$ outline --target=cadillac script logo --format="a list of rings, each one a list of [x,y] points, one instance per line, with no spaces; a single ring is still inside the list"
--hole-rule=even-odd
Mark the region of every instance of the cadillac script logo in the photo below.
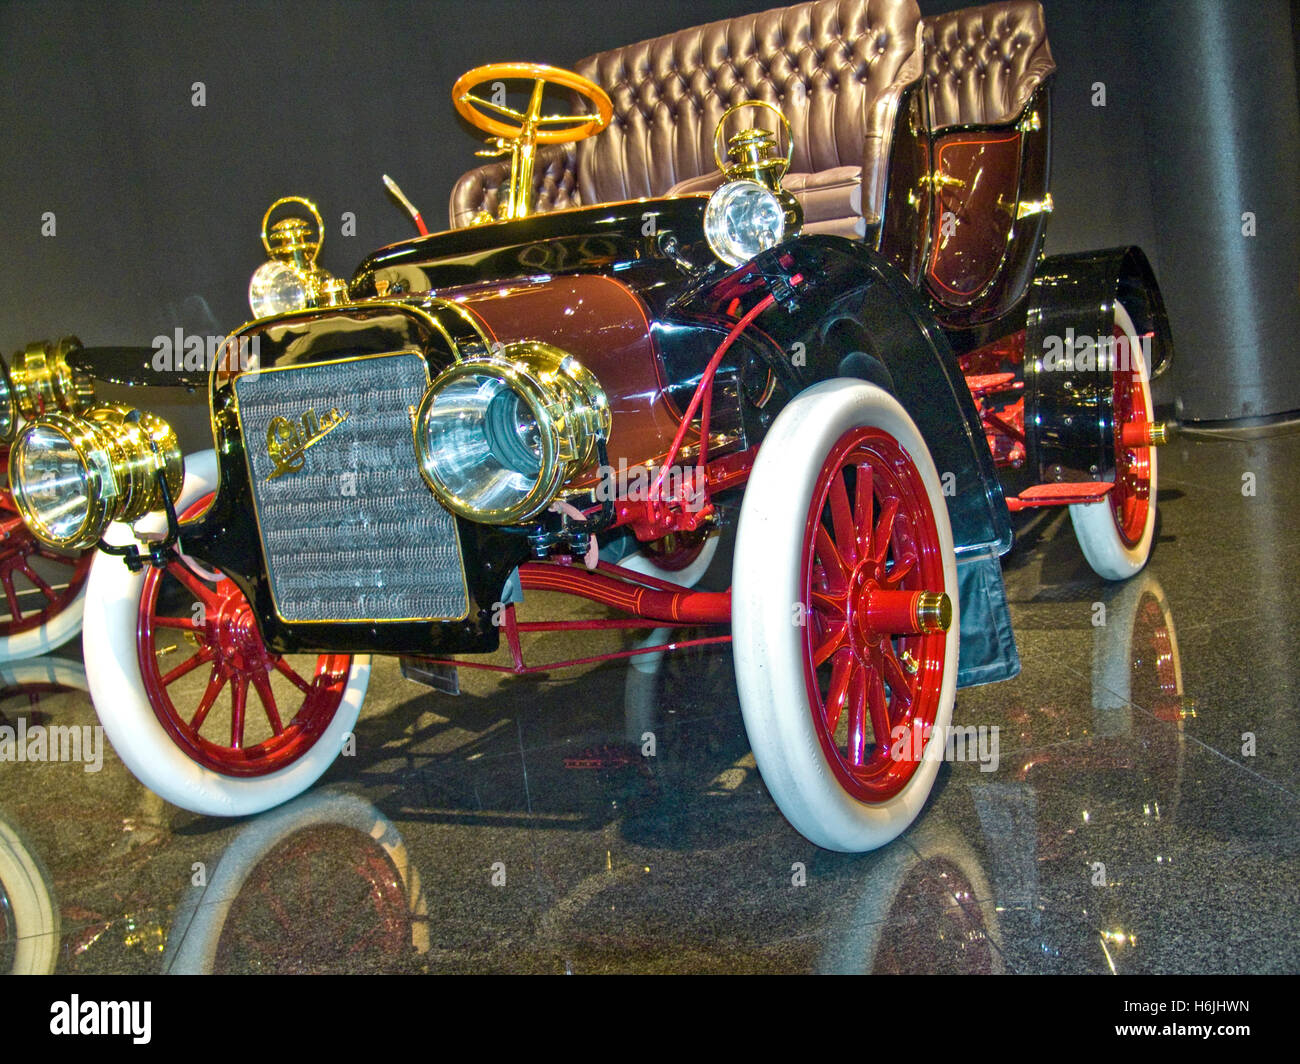
[[[270,421],[267,431],[267,451],[275,467],[266,480],[271,480],[288,473],[296,473],[302,469],[305,459],[305,451],[346,420],[350,415],[335,408],[319,418],[313,408],[308,408],[296,422],[277,415]]]

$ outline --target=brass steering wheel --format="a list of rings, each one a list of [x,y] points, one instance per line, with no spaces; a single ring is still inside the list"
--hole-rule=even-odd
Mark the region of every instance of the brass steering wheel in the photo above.
[[[502,219],[520,218],[528,214],[536,145],[568,143],[595,135],[607,126],[612,116],[612,103],[607,93],[594,82],[573,72],[537,63],[516,62],[487,64],[468,71],[455,82],[452,92],[454,107],[471,125],[492,135],[496,141],[495,150],[479,153],[489,155],[510,152],[512,159],[509,197],[502,205]],[[474,90],[488,82],[531,79],[533,85],[527,110],[508,107],[504,102],[474,94]],[[543,95],[548,84],[572,90],[595,107],[595,113],[542,115]]]

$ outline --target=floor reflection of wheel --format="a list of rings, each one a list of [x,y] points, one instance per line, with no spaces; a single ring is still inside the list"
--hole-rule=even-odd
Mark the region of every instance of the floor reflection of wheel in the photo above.
[[[1156,515],[1157,471],[1156,447],[1127,445],[1122,438],[1124,427],[1145,425],[1155,421],[1148,372],[1131,317],[1120,302],[1114,302],[1116,340],[1123,340],[1129,354],[1128,366],[1121,357],[1112,372],[1113,431],[1115,458],[1115,484],[1106,503],[1072,505],[1069,510],[1076,537],[1087,562],[1099,576],[1113,580],[1127,579],[1143,568],[1151,552]]]
[[[330,766],[356,721],[368,682],[369,659],[337,655],[278,656],[264,646],[247,602],[233,583],[179,560],[165,568],[132,575],[118,558],[102,554],[94,563],[87,591],[85,654],[92,698],[102,723],[119,756],[147,787],[178,806],[209,815],[245,815],[266,810],[302,793]],[[184,515],[199,512],[215,487],[216,467],[212,451],[187,458],[185,485],[177,509]],[[124,542],[130,531],[115,525],[108,534]]]
[[[94,550],[71,555],[50,550],[34,539],[19,517],[7,488],[0,488],[0,593],[0,661],[34,657],[48,652],[76,637],[82,626],[85,584],[94,554]]]
[[[193,887],[179,908],[164,956],[164,970],[174,974],[347,972],[401,969],[429,949],[427,906],[417,870],[396,827],[371,804],[357,797],[327,790],[306,795],[289,805],[259,817],[242,830],[210,872],[206,887]]]
[[[999,974],[1005,969],[1000,948],[999,920],[993,893],[980,861],[968,842],[945,825],[936,827],[927,822],[920,825],[907,839],[884,851],[865,875],[858,905],[848,919],[837,921],[819,964],[819,971],[830,974]]]
[[[719,543],[719,533],[702,530],[693,532],[674,533],[659,540],[642,545],[640,551],[620,561],[619,565],[630,570],[688,587],[694,586],[704,575],[716,555]]]
[[[747,732],[763,780],[787,818],[805,837],[831,850],[860,851],[880,846],[897,836],[920,811],[939,769],[933,746],[921,744],[932,726],[947,728],[955,695],[958,629],[955,564],[949,520],[937,474],[921,434],[895,399],[869,383],[834,380],[809,388],[781,412],[764,442],[741,506],[733,573],[733,643],[737,682]]]
[[[1094,629],[1092,676],[1093,704],[1096,711],[1127,711],[1131,703],[1165,720],[1180,721],[1184,710],[1181,661],[1173,616],[1161,584],[1152,574],[1143,574],[1141,578],[1124,587],[1107,602],[1106,623]],[[1101,734],[1114,733],[1115,727],[1104,727]]]
[[[51,974],[55,970],[60,944],[60,918],[46,876],[35,858],[12,827],[0,818],[0,974]]]

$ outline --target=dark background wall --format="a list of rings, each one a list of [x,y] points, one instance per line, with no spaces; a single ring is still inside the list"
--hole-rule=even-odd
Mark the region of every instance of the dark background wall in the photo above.
[[[246,279],[262,258],[257,232],[262,211],[276,196],[299,192],[319,202],[329,228],[321,263],[343,275],[370,249],[409,234],[409,221],[382,189],[381,172],[397,179],[435,228],[445,225],[450,184],[475,161],[479,139],[452,111],[449,88],[457,75],[474,65],[500,59],[531,59],[565,66],[594,51],[771,5],[760,0],[654,0],[601,6],[585,0],[383,3],[328,0],[309,4],[0,4],[0,346],[7,354],[28,340],[73,332],[89,343],[143,343],[178,326],[200,333],[225,333],[246,319]],[[1261,288],[1246,311],[1276,322],[1253,342],[1287,341],[1268,355],[1291,367],[1245,398],[1204,384],[1210,343],[1204,341],[1206,290],[1223,291],[1233,278],[1201,273],[1186,236],[1194,205],[1214,214],[1222,238],[1243,210],[1240,186],[1197,188],[1170,212],[1163,201],[1178,191],[1179,137],[1197,133],[1200,112],[1182,113],[1184,98],[1201,110],[1214,95],[1155,91],[1153,69],[1174,70],[1197,49],[1169,31],[1193,0],[1046,0],[1047,26],[1059,69],[1055,91],[1053,191],[1058,206],[1050,228],[1049,252],[1141,243],[1164,281],[1180,349],[1179,371],[1159,384],[1166,400],[1174,388],[1198,399],[1197,417],[1226,418],[1300,408],[1295,219],[1296,97],[1292,24],[1284,0],[1222,0],[1229,34],[1243,10],[1276,32],[1239,74],[1285,95],[1292,123],[1271,140],[1236,145],[1254,154],[1255,184],[1276,190],[1250,253],[1267,243],[1272,286]],[[339,235],[342,213],[356,213],[356,236]],[[41,236],[42,214],[55,212],[57,236]],[[192,84],[204,82],[207,106],[192,106]],[[966,5],[924,0],[926,15]],[[1096,82],[1106,85],[1106,107],[1091,104]]]

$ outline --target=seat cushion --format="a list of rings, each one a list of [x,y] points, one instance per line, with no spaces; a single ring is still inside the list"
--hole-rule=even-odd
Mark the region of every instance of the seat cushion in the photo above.
[[[813,173],[788,173],[782,181],[783,186],[796,197],[804,211],[803,231],[807,233],[838,235],[850,238],[861,237],[865,232],[865,222],[861,213],[861,166],[841,166]],[[714,191],[722,182],[722,173],[715,171],[679,182],[667,192],[671,196]]]

